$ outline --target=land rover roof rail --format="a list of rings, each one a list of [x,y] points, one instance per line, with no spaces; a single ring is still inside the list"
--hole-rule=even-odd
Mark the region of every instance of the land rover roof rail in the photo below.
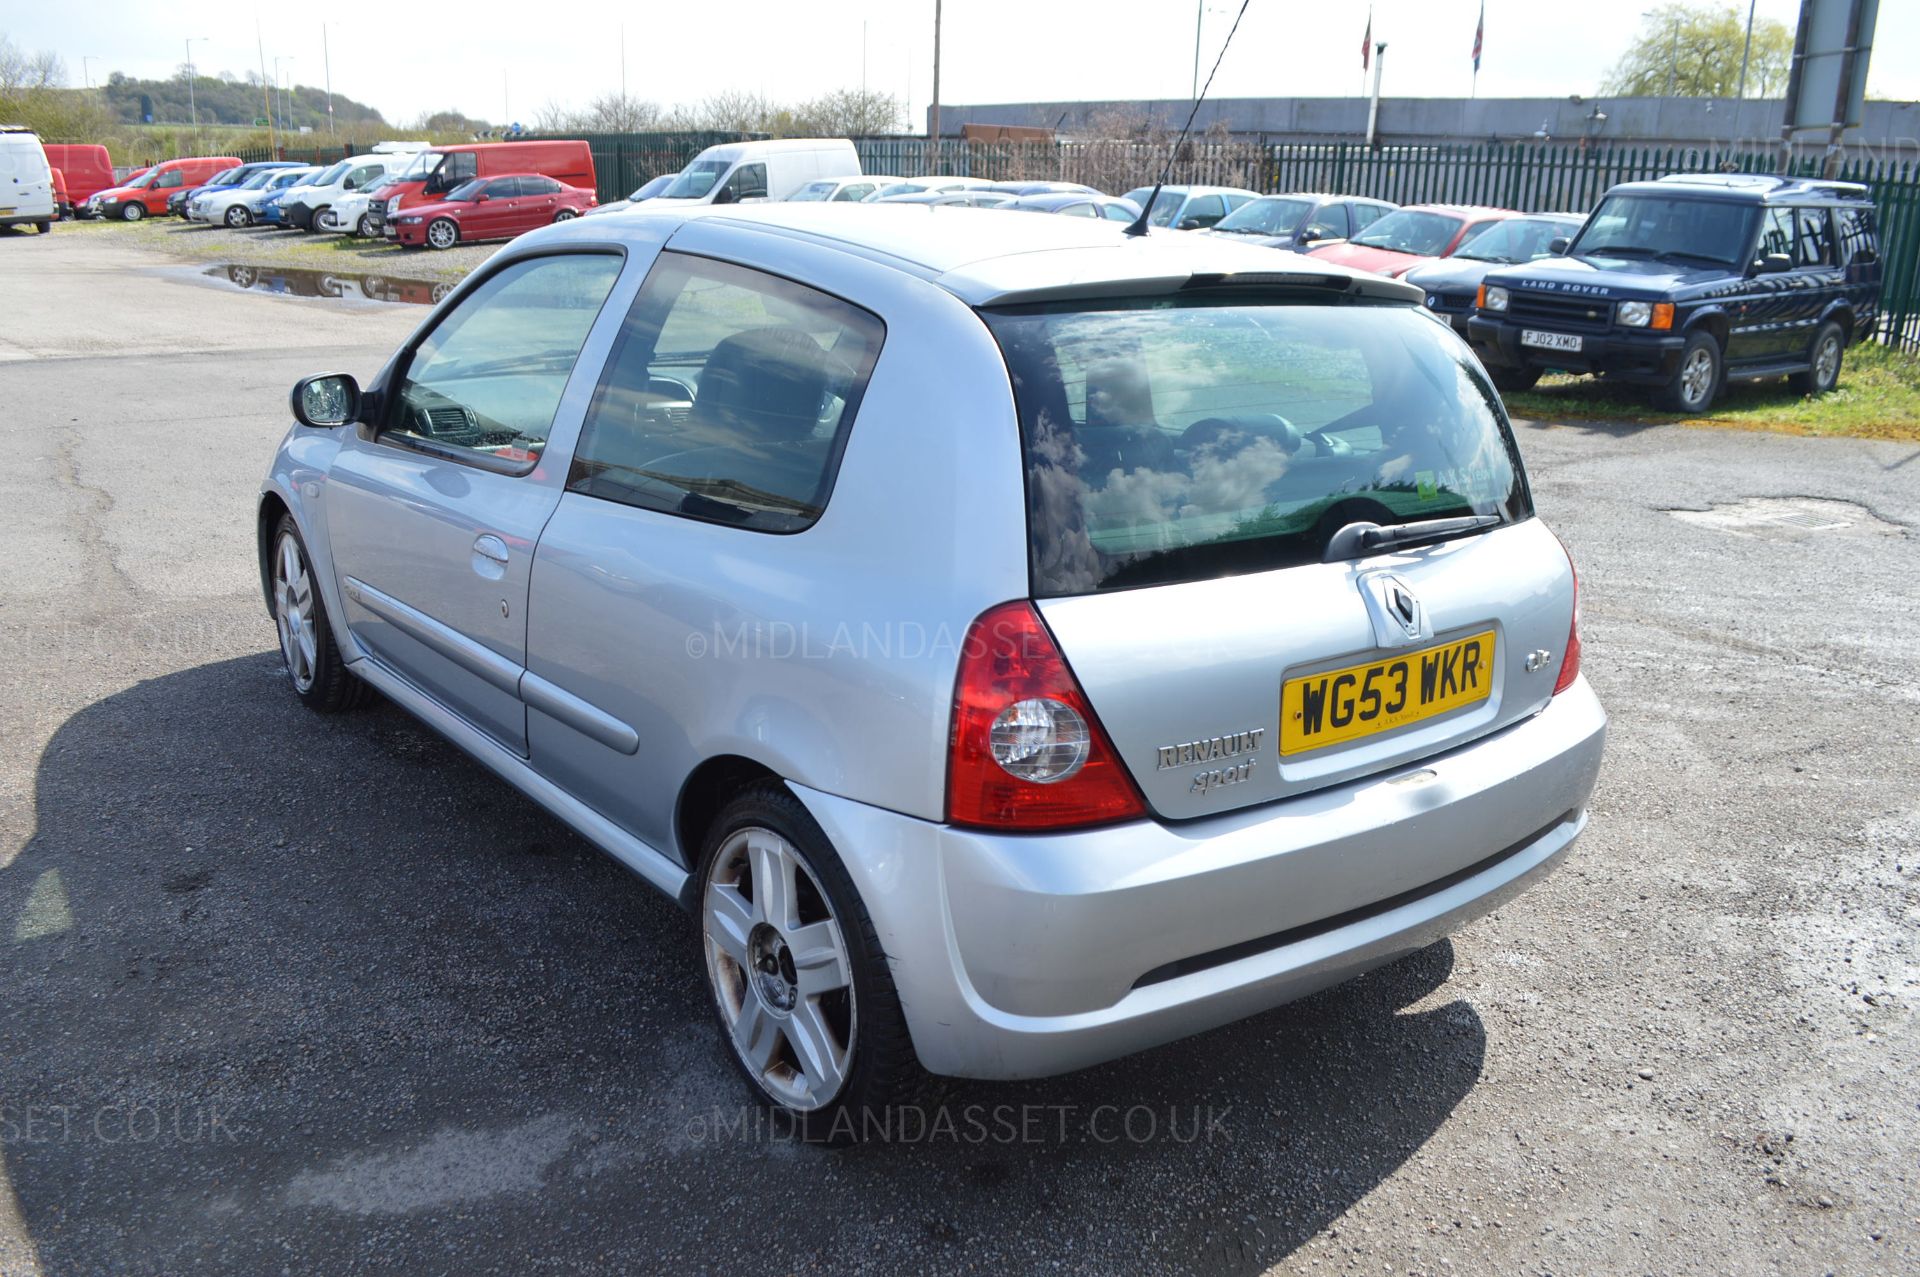
[[[1817,178],[1767,174],[1677,173],[1663,176],[1654,180],[1664,183],[1719,187],[1730,190],[1744,190],[1765,193],[1786,193],[1822,194],[1844,198],[1865,198],[1869,192],[1865,184]]]

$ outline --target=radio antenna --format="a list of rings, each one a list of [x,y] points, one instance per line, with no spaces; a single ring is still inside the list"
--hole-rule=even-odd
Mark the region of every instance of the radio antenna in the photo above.
[[[1212,81],[1247,9],[1250,0],[1243,1],[1205,83],[1194,100],[1187,120],[1174,144],[1162,173],[1138,218],[1123,233],[1131,238],[1145,235],[1149,228],[1149,220],[1155,203],[1171,172],[1172,166],[1187,138],[1199,108],[1209,92]]]

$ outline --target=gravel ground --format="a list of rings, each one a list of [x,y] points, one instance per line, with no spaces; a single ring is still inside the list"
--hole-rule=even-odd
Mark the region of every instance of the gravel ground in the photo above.
[[[1920,654],[1916,650],[1920,448],[1685,428],[1521,426],[1538,502],[1581,565],[1587,668],[1614,721],[1591,829],[1561,874],[1456,938],[1336,990],[1221,1031],[1063,1079],[955,1089],[947,1120],[891,1143],[832,1152],[798,1146],[754,1121],[708,1021],[690,920],[390,706],[332,721],[304,713],[282,686],[252,559],[250,505],[297,375],[328,366],[370,373],[420,312],[209,289],[104,228],[0,239],[0,383],[8,388],[0,503],[15,538],[0,596],[0,1273],[811,1271],[1905,1273],[1920,1270],[1916,924],[1920,915]]]

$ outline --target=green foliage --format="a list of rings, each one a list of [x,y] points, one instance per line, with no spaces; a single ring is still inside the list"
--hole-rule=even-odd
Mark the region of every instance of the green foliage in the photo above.
[[[193,77],[191,105],[185,74],[165,80],[139,80],[114,72],[99,92],[107,108],[121,124],[141,124],[141,97],[151,100],[154,123],[186,123],[193,117],[201,124],[250,126],[270,113],[277,127],[295,134],[303,125],[322,135],[328,131],[327,96],[324,89],[299,85],[283,92],[262,84],[254,72],[241,79],[200,74]],[[336,92],[333,97],[333,121],[336,130],[386,123],[378,110]]]
[[[1602,92],[1619,96],[1737,97],[1748,17],[1744,8],[1670,2],[1643,15],[1641,30],[1603,84]],[[1779,97],[1785,92],[1794,34],[1777,19],[1759,18],[1754,22],[1746,91],[1749,97]]]

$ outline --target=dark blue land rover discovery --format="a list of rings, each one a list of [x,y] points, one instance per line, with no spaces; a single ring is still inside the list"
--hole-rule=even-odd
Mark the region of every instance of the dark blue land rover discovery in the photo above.
[[[1823,394],[1837,383],[1845,346],[1870,335],[1879,315],[1882,271],[1873,205],[1864,185],[1766,175],[1680,175],[1612,187],[1563,254],[1486,275],[1467,329],[1473,347],[1501,389],[1526,389],[1548,370],[1596,374],[1657,387],[1662,405],[1686,414],[1707,411],[1728,379],[1753,380],[1786,375],[1800,393]]]

